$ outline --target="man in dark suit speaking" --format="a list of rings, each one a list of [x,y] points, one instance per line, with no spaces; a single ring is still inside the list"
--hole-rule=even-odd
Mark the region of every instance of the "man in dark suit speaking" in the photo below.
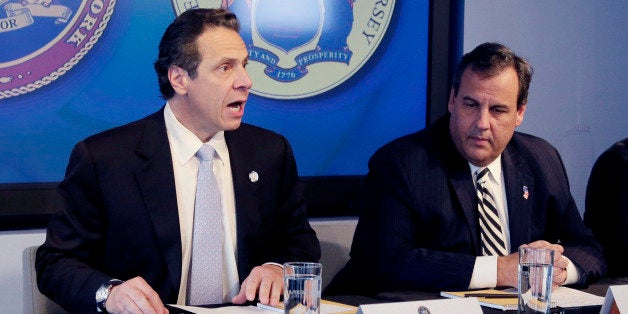
[[[304,200],[297,186],[297,167],[289,143],[282,135],[240,122],[252,83],[245,69],[248,61],[248,51],[238,32],[238,22],[234,14],[219,9],[200,9],[183,12],[166,30],[159,45],[159,56],[154,64],[162,95],[168,101],[161,110],[141,120],[91,136],[76,145],[71,155],[65,177],[58,189],[65,202],[65,209],[50,220],[45,243],[38,249],[36,266],[40,291],[68,310],[80,312],[100,311],[138,313],[166,313],[165,304],[243,303],[257,299],[264,304],[278,304],[283,287],[282,263],[289,261],[317,261],[320,257],[320,247],[314,231],[308,223]]]
[[[372,293],[384,291],[417,290],[423,291],[460,290],[501,286],[517,287],[518,248],[523,245],[548,248],[555,251],[554,285],[589,283],[601,277],[607,269],[600,246],[583,223],[570,192],[566,173],[557,150],[544,140],[514,131],[523,122],[532,70],[530,64],[499,43],[484,43],[463,56],[454,78],[448,104],[449,113],[427,129],[397,139],[379,149],[371,158],[362,193],[357,201],[360,218],[355,234],[349,264],[337,275],[325,294]]]

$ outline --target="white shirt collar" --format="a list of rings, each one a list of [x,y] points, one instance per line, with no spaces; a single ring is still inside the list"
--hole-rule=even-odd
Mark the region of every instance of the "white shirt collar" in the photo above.
[[[167,132],[170,136],[172,141],[170,144],[176,157],[181,165],[185,164],[194,157],[199,148],[204,144],[195,134],[184,126],[175,116],[168,103],[167,102],[164,111],[164,115]],[[224,164],[225,159],[228,151],[224,135],[224,131],[218,131],[207,143],[214,148],[220,161]]]
[[[500,187],[502,180],[501,153],[494,161],[487,166],[486,166],[489,170],[490,177],[493,183]],[[469,164],[472,175],[479,169],[485,167],[478,167],[470,163]],[[474,179],[475,181],[475,176]]]

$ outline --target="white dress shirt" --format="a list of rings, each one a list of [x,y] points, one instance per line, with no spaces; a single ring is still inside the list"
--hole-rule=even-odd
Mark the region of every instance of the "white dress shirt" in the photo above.
[[[164,111],[165,123],[172,156],[182,245],[182,268],[180,288],[177,303],[182,305],[186,303],[187,285],[191,255],[192,234],[195,196],[199,161],[194,155],[204,143],[177,120],[167,102]],[[239,291],[239,279],[237,267],[237,237],[235,209],[235,200],[229,154],[223,132],[221,131],[211,138],[207,143],[213,147],[216,152],[213,165],[213,170],[217,180],[221,194],[222,211],[224,232],[223,255],[223,302],[229,302]]]
[[[501,227],[504,233],[506,244],[506,248],[510,253],[510,236],[509,229],[508,206],[506,197],[505,182],[502,170],[501,154],[497,159],[487,166],[489,169],[489,177],[486,182],[495,200],[496,206],[500,220]],[[469,286],[469,289],[489,288],[497,286],[497,256],[477,256]],[[563,256],[568,259],[567,274],[567,279],[564,284],[570,284],[578,282],[580,278],[580,274],[576,267],[567,257]],[[475,177],[474,173],[480,168],[469,163],[475,187]]]

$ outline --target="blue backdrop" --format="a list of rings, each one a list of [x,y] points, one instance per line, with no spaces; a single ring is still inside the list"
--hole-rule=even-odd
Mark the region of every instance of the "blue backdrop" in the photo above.
[[[81,62],[55,81],[48,85],[26,94],[0,99],[0,183],[43,182],[60,181],[63,177],[69,153],[77,141],[94,133],[138,119],[161,108],[165,103],[160,97],[152,64],[157,54],[157,45],[165,28],[175,16],[171,1],[117,1],[114,12],[103,35]],[[423,128],[425,123],[428,35],[428,1],[397,1],[389,27],[378,49],[357,73],[333,89],[312,97],[293,100],[280,100],[251,95],[246,109],[244,121],[276,131],[286,136],[292,144],[301,176],[358,175],[367,173],[367,160],[377,148],[394,138]],[[8,40],[8,35],[0,32],[0,47],[15,47],[29,38]]]

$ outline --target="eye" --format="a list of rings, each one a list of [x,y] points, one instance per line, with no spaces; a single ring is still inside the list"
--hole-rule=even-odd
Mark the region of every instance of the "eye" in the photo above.
[[[469,108],[474,108],[478,107],[478,103],[476,102],[465,102],[464,105]]]
[[[222,72],[226,72],[229,71],[230,68],[229,65],[226,64],[221,66],[217,69]]]
[[[491,109],[490,110],[495,113],[498,114],[506,113],[507,111],[506,109],[502,107],[497,106],[495,107],[491,107]]]

